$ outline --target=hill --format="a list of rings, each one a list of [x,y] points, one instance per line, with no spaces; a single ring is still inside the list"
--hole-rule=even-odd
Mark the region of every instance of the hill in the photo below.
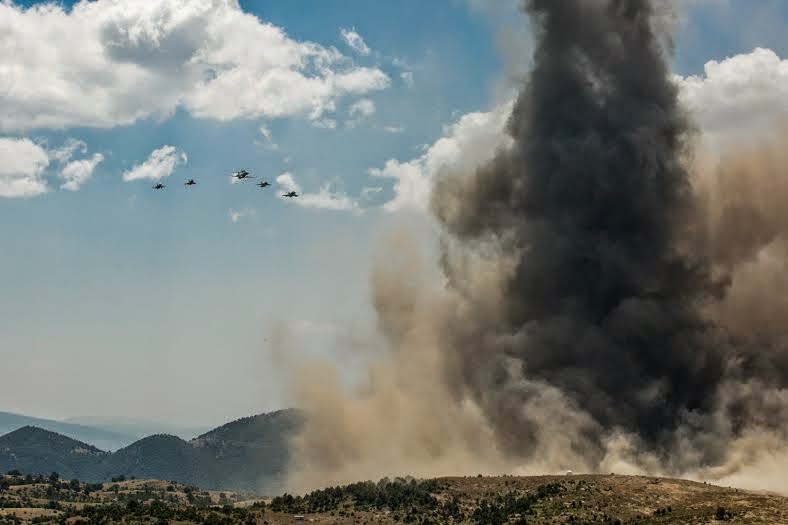
[[[191,440],[190,445],[201,452],[202,456],[208,458],[214,469],[214,477],[206,486],[240,490],[251,490],[255,487],[265,486],[271,492],[282,486],[283,479],[289,460],[289,440],[304,427],[304,416],[299,411],[290,409],[240,419],[224,425]],[[266,465],[264,471],[254,467],[257,465]]]
[[[33,417],[6,412],[0,412],[0,436],[26,426],[34,426],[48,431],[55,432],[86,443],[90,443],[103,450],[116,450],[133,442],[140,437],[130,433],[119,432],[95,426]]]
[[[84,416],[65,419],[64,422],[100,429],[132,438],[111,450],[115,450],[128,445],[137,440],[151,435],[162,434],[173,435],[185,440],[189,440],[211,429],[211,426],[195,426],[183,425],[161,421],[152,421],[132,418],[97,416]]]
[[[18,470],[31,473],[46,474],[57,472],[62,476],[68,478],[95,479],[101,463],[109,455],[93,446],[56,433],[34,427],[27,426],[0,437],[0,471]]]
[[[104,480],[119,476],[142,478],[153,478],[169,480],[176,480],[183,483],[191,483],[202,486],[208,486],[206,472],[211,472],[210,467],[199,452],[187,442],[175,436],[163,435],[155,435],[144,438],[112,454],[104,461],[102,471]]]
[[[283,410],[240,419],[224,425],[187,442],[175,436],[159,434],[141,439],[113,453],[104,452],[94,447],[59,434],[33,427],[25,427],[0,438],[0,472],[16,469],[29,473],[47,475],[54,471],[68,478],[76,477],[89,482],[107,481],[118,476],[173,480],[205,488],[234,490],[275,492],[280,488],[289,460],[289,439],[303,427],[303,415],[294,410]]]
[[[248,495],[229,492],[200,491],[187,485],[151,480],[126,481],[95,486],[78,483],[25,481],[21,476],[0,476],[0,521],[13,515],[26,522],[48,523],[88,521],[92,523],[119,523],[162,522],[226,524],[238,523],[271,525],[290,524],[300,521],[330,525],[341,523],[502,525],[508,523],[623,525],[636,524],[705,524],[729,522],[743,524],[788,524],[788,498],[674,479],[605,475],[572,476],[443,478],[430,480],[383,480],[328,488],[297,497],[285,494],[267,501],[250,499]]]

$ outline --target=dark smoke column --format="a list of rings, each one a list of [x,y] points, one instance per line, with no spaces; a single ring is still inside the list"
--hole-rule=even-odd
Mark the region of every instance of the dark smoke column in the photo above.
[[[575,407],[592,416],[598,430],[587,427],[590,441],[600,439],[599,429],[621,428],[639,435],[652,449],[659,450],[679,425],[697,423],[711,408],[724,371],[724,350],[714,342],[716,332],[699,314],[703,302],[718,292],[705,261],[680,251],[692,217],[692,192],[683,163],[691,128],[677,101],[677,88],[670,82],[665,50],[655,29],[655,2],[647,0],[527,0],[523,5],[535,25],[537,44],[532,72],[518,97],[508,128],[516,144],[476,173],[472,182],[460,189],[449,179],[440,180],[433,195],[433,208],[449,236],[466,246],[493,239],[507,255],[518,256],[506,289],[503,320],[485,325],[471,319],[448,344],[459,389],[474,396],[486,411],[505,448],[514,454],[528,455],[530,434],[538,423],[522,407],[535,391],[525,384],[533,380],[559,388]],[[446,272],[452,282],[460,282],[463,272],[447,263]],[[512,362],[520,379],[511,377]]]

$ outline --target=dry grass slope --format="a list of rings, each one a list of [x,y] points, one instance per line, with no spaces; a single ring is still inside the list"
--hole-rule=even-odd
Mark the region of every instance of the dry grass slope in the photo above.
[[[0,476],[0,524],[23,523],[170,523],[218,525],[237,523],[267,525],[309,522],[324,525],[418,524],[422,525],[442,523],[488,525],[519,524],[743,524],[788,524],[788,498],[681,480],[613,475],[577,475],[571,476],[507,477],[464,477],[427,480],[384,480],[323,489],[303,496],[284,495],[264,502],[249,494],[201,491],[187,485],[154,480],[139,480],[90,485],[74,481],[46,480],[30,483],[21,476]]]

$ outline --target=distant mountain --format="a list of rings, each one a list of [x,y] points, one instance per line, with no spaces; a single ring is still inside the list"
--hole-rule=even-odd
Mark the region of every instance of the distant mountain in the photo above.
[[[25,473],[40,474],[47,474],[57,471],[63,479],[78,478],[97,482],[102,462],[110,455],[93,446],[47,430],[26,426],[0,437],[0,471],[5,472],[15,469]]]
[[[112,453],[104,452],[92,446],[59,434],[39,428],[27,427],[0,437],[0,472],[14,469],[33,474],[47,474],[55,470],[65,478],[77,477],[89,482],[106,481],[117,476],[170,480],[193,484],[206,489],[214,489],[277,492],[281,487],[290,458],[289,439],[302,430],[305,420],[303,414],[295,410],[283,410],[240,419],[210,431],[188,442],[175,436],[159,434],[147,437]]]
[[[140,436],[86,425],[32,417],[6,412],[0,412],[0,436],[26,426],[33,426],[61,434],[77,440],[89,443],[103,450],[116,450],[137,440]]]
[[[125,446],[140,438],[158,434],[165,434],[177,436],[185,440],[189,440],[210,430],[211,426],[198,426],[180,425],[166,422],[117,417],[91,416],[84,416],[65,419],[65,422],[92,427],[127,436],[133,436],[134,439],[122,444]]]

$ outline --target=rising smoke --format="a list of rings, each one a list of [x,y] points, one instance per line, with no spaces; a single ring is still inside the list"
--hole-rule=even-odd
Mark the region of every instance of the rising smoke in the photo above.
[[[364,390],[349,394],[324,364],[301,363],[296,398],[311,414],[308,429],[298,440],[292,485],[296,488],[397,474],[431,475],[488,472],[551,472],[561,469],[652,473],[734,479],[750,483],[746,470],[769,453],[788,461],[785,427],[788,416],[788,347],[784,323],[788,302],[771,291],[762,271],[765,266],[783,271],[778,283],[788,291],[785,263],[788,213],[780,200],[788,185],[780,175],[785,155],[778,147],[739,152],[715,166],[701,166],[693,156],[694,130],[669,74],[663,4],[654,0],[528,0],[522,3],[537,33],[532,67],[506,128],[514,141],[480,169],[443,173],[432,192],[432,209],[441,227],[440,280],[407,232],[393,235],[389,251],[398,255],[377,261],[372,274],[373,300],[388,353],[374,360]]]

